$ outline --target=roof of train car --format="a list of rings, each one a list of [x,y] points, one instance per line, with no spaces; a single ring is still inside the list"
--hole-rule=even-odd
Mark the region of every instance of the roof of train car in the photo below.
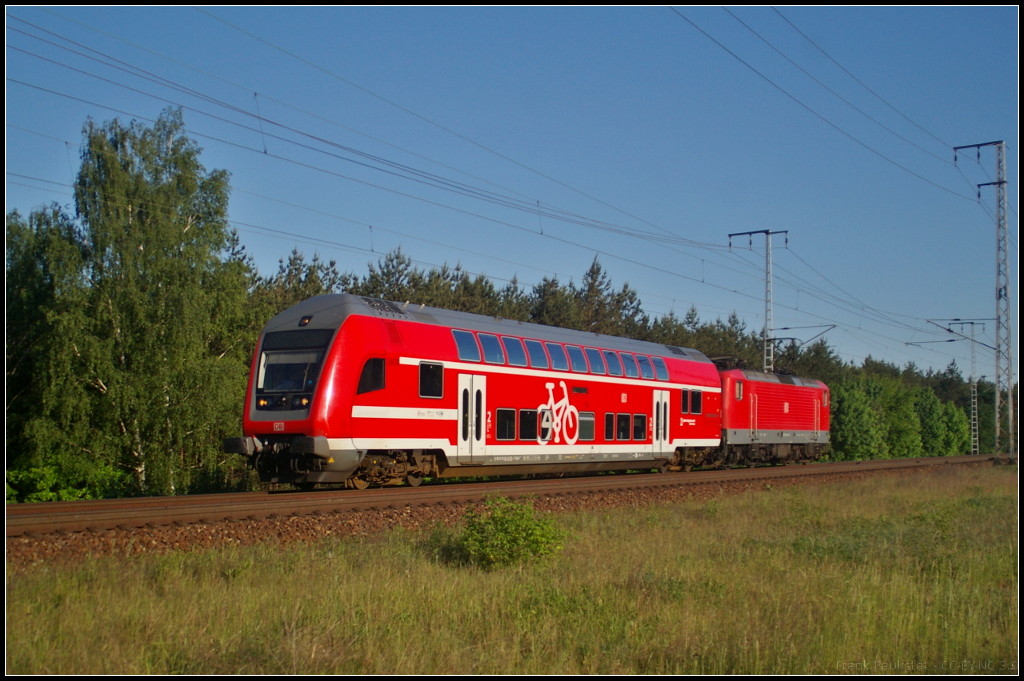
[[[745,378],[752,381],[761,382],[794,385],[817,388],[828,388],[824,383],[816,379],[785,374],[770,374],[760,371],[745,369],[732,369],[726,371],[720,372],[724,375],[729,375],[738,378]]]
[[[711,364],[711,360],[697,350],[607,335],[554,327],[519,321],[407,303],[392,302],[350,294],[328,294],[310,298],[278,314],[266,324],[264,331],[276,331],[296,328],[301,318],[310,317],[304,328],[313,329],[338,328],[348,315],[357,314],[389,319],[424,323],[447,327],[544,340],[675,358]]]

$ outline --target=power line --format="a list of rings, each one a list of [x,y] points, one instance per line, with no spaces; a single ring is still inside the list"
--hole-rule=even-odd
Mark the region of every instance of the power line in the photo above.
[[[246,228],[242,231],[247,231],[270,235],[279,238],[290,238],[300,242],[314,245],[327,246],[348,252],[361,253],[375,255],[381,255],[372,250],[350,244],[313,237],[284,231],[231,219],[227,220],[231,224]],[[8,175],[45,183],[69,187],[74,187],[67,183],[51,181],[39,178],[8,171]],[[834,324],[848,330],[852,331],[852,327],[837,320],[818,314],[804,311],[803,314]],[[298,208],[324,214],[330,217],[366,226],[368,225],[351,219],[338,216],[297,204],[289,204]],[[863,329],[867,332],[884,339],[897,343],[903,342],[898,339],[886,335],[876,331],[870,331]],[[434,263],[418,259],[410,259],[414,262],[432,267],[439,268],[443,266]],[[395,230],[377,227],[383,231],[389,231],[404,236],[410,236]],[[861,337],[857,336],[865,345],[871,346],[876,344]],[[507,282],[511,280],[491,275],[485,275],[491,278]],[[460,270],[472,275],[478,275],[483,273],[478,273],[467,270],[458,266]],[[656,295],[640,290],[635,289],[638,294],[646,296]],[[749,295],[736,291],[732,292],[757,300],[757,296]],[[515,265],[526,266],[522,263],[496,258]],[[280,201],[283,203],[289,203],[270,197],[262,197],[275,201]],[[432,242],[447,248],[451,246],[438,242]],[[781,307],[793,310],[792,307],[785,305],[779,305]],[[560,274],[556,272],[555,275],[564,279],[565,275]],[[936,354],[943,354],[947,356],[955,356],[948,353],[942,353],[940,352]],[[484,257],[494,258],[483,254],[475,254]],[[708,284],[717,288],[722,288],[712,284]],[[529,281],[524,284],[530,286]],[[649,303],[644,307],[651,307]],[[157,204],[151,204],[161,208]],[[579,244],[570,244],[572,245],[579,246]],[[141,202],[147,204],[152,202]],[[630,261],[624,258],[618,258],[625,260]],[[58,138],[54,138],[61,142]],[[937,352],[932,350],[933,353]]]
[[[858,107],[809,72],[761,35],[727,8],[723,6],[722,9],[773,50],[806,75],[850,107],[890,133],[919,150],[948,165],[954,165],[952,162],[924,148],[897,132]]]
[[[916,127],[927,134],[946,147],[952,149],[953,145],[941,139],[917,123],[897,108],[882,97],[854,75],[795,25],[773,5],[772,9],[788,24],[826,57],[859,84],[883,103]]]
[[[714,250],[721,247],[716,244],[710,244],[679,238],[669,240],[653,234],[615,224],[584,217],[569,211],[553,207],[561,215],[533,208],[532,204],[516,201],[514,205],[509,205],[507,198],[488,192],[486,196],[480,194],[482,190],[466,185],[453,186],[448,179],[428,173],[341,145],[283,124],[260,117],[260,129],[254,128],[169,100],[70,66],[20,49],[14,48],[33,56],[61,66],[159,100],[187,108],[191,110],[263,135],[262,124],[264,120],[279,127],[304,136],[319,142],[330,145],[406,172],[411,172],[420,178],[403,176],[407,179],[423,182],[459,193],[462,193],[517,209],[548,216],[554,219],[589,227],[638,236],[645,239],[666,243],[676,243]],[[129,67],[146,75],[140,75],[133,72],[129,73],[224,107],[241,114],[252,117],[252,113],[244,109],[231,105],[165,78],[151,73],[47,30],[38,28],[48,33]],[[87,55],[18,30],[12,29],[28,36],[123,71],[121,67],[103,62]],[[285,138],[277,137],[289,143],[310,148],[306,145]],[[673,250],[689,257],[697,259],[694,255],[669,247]],[[18,19],[24,23],[37,28],[34,24]],[[350,162],[360,163],[347,158],[338,157]],[[322,150],[313,148],[318,153],[327,153]],[[656,225],[652,225],[664,232],[671,234]],[[384,169],[373,168],[385,172],[391,172]]]
[[[935,182],[917,173],[877,150],[829,120],[780,86],[705,31],[674,7],[669,7],[672,11],[731,56],[794,102],[825,123],[849,139],[892,165],[925,182],[950,194],[969,200],[974,200],[973,198],[959,193]]]
[[[643,223],[680,238],[677,234],[624,210],[529,166],[428,118],[375,92],[298,55],[199,7],[194,7],[199,11],[258,41],[334,78],[410,115],[504,160],[520,167],[560,186]]]

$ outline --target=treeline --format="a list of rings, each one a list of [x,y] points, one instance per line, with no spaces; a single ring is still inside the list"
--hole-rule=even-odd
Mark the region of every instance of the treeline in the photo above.
[[[260,329],[271,316],[295,303],[321,293],[346,292],[696,348],[713,357],[732,357],[754,368],[760,365],[762,340],[733,314],[725,321],[702,321],[693,306],[685,316],[650,317],[628,283],[617,289],[596,259],[577,284],[547,278],[530,288],[514,280],[499,288],[487,276],[471,276],[457,266],[420,270],[399,250],[387,255],[362,275],[338,272],[335,263],[293,252],[273,275],[261,276],[228,224],[229,174],[201,166],[199,146],[185,136],[180,111],[168,110],[153,126],[86,123],[73,209],[53,205],[24,217],[15,211],[6,218],[6,478],[8,502],[201,492],[250,488],[256,483],[239,458],[220,452],[222,438],[238,435],[248,370]],[[776,366],[781,370],[825,380],[833,388],[835,459],[954,454],[967,451],[969,388],[953,363],[940,375],[868,360],[860,367],[844,364],[823,339],[804,348],[792,343],[778,351]],[[991,421],[992,388],[982,395]]]

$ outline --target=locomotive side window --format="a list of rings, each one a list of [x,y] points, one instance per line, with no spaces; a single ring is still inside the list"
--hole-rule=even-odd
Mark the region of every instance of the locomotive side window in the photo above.
[[[419,396],[426,398],[443,398],[443,364],[421,363],[419,366]]]
[[[630,440],[631,428],[630,429],[631,419],[631,414],[616,414],[616,440]]]
[[[681,414],[687,414],[691,412],[689,412],[690,400],[690,391],[683,389],[681,392]]]
[[[639,354],[637,357],[641,374],[643,378],[652,379],[654,378],[654,371],[648,357]]]
[[[605,350],[603,353],[607,361],[608,371],[609,375],[616,376],[622,376],[623,372],[622,365],[616,353],[614,352]]]
[[[586,348],[585,351],[590,364],[591,373],[602,375],[606,374],[604,363],[601,357],[600,351],[592,348]]]
[[[479,362],[481,359],[480,351],[473,334],[467,331],[453,330],[452,332],[457,345],[460,360],[466,361]]]
[[[640,374],[639,373],[636,362],[633,355],[629,353],[620,353],[625,370],[625,376],[633,378],[638,378]]]
[[[504,354],[497,337],[490,334],[477,334],[483,349],[485,362],[492,364],[504,364]]]
[[[506,441],[516,439],[516,411],[513,409],[497,409],[496,412],[496,439]]]
[[[361,394],[383,389],[385,386],[385,360],[382,358],[370,358],[365,363],[358,383],[357,394]]]
[[[690,414],[700,414],[702,407],[702,391],[694,390],[691,393]]]
[[[584,412],[579,414],[579,430],[578,441],[593,441],[595,438],[595,414],[592,412]]]
[[[525,343],[529,356],[530,364],[533,368],[546,369],[549,367],[547,356],[544,351],[543,346],[539,341],[533,340],[526,340]]]
[[[527,367],[527,362],[526,355],[522,343],[519,339],[502,336],[502,340],[508,359],[508,363],[513,366]]]
[[[537,439],[537,432],[538,414],[537,410],[524,410],[519,411],[519,432],[520,440],[528,441]]]
[[[664,359],[657,357],[652,358],[656,372],[657,380],[665,381],[669,380],[669,374]]]
[[[574,372],[583,373],[587,373],[588,371],[587,363],[582,350],[578,347],[574,346],[566,346],[571,363],[572,369]]]
[[[556,370],[567,371],[569,367],[564,348],[559,344],[548,342],[546,345],[549,354],[551,358],[552,368]]]
[[[605,413],[605,440],[610,441],[614,440],[615,430],[615,414],[611,413]]]
[[[644,441],[647,439],[647,415],[643,414],[634,414],[633,419],[633,440]]]
[[[740,402],[743,398],[743,381],[736,381],[736,400]]]

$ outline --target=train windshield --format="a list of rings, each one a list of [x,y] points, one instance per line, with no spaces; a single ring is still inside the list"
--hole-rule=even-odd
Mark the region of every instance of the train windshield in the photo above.
[[[322,351],[285,351],[283,352],[264,352],[261,361],[257,385],[257,389],[264,392],[297,392],[312,391],[318,375],[323,353]]]
[[[325,353],[334,331],[327,329],[308,330],[266,333],[259,362],[256,388],[258,393],[293,393],[297,392],[310,393],[314,390]]]

